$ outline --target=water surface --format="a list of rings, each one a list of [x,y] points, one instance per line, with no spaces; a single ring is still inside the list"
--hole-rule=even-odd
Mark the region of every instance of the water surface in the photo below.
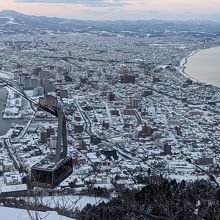
[[[187,74],[193,78],[198,80],[207,84],[212,84],[212,85],[220,87],[220,47],[217,47],[213,48],[202,50],[196,53],[192,56],[188,58],[185,70],[186,74]]]

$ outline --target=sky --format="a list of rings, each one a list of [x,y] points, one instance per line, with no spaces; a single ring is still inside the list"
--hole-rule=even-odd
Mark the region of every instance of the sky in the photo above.
[[[0,0],[0,10],[15,10],[21,13],[35,15],[42,15],[76,19],[103,20],[118,20],[122,19],[129,20],[162,19],[171,20],[189,20],[193,19],[206,20],[211,20],[220,21],[220,0]]]

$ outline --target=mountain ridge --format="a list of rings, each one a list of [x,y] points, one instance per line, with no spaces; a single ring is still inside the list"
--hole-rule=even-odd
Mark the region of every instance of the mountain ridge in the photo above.
[[[96,20],[80,19],[68,18],[70,19],[60,17],[52,16],[45,16],[47,15],[42,16],[25,14],[18,12],[15,10],[11,10],[7,9],[5,10],[1,10],[0,13],[0,17],[1,15],[6,16],[19,16],[34,17],[38,17],[52,19],[57,19],[69,21],[80,21],[89,22],[110,23],[125,22],[129,23],[138,22],[158,22],[171,23],[169,22],[176,23],[211,23],[220,24],[220,22],[216,21],[208,20],[195,19],[183,20],[176,20],[150,19],[143,19],[127,20],[123,19],[117,20]]]
[[[30,15],[23,14],[18,12],[14,10],[4,10],[0,12],[0,30],[13,33],[14,32],[22,32],[35,30],[40,29],[45,30],[67,32],[86,32],[92,33],[98,31],[102,31],[109,32],[114,34],[126,31],[134,32],[141,36],[146,34],[150,32],[158,32],[163,33],[171,31],[175,31],[202,32],[220,33],[220,23],[211,21],[191,20],[186,21],[164,20],[123,20],[118,20],[112,21],[108,20],[104,21],[87,20],[67,19],[63,18],[42,16]],[[132,33],[129,34],[133,35]]]

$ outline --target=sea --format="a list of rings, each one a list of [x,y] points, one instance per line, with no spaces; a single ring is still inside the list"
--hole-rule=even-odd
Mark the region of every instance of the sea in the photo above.
[[[216,48],[211,48],[198,51],[187,59],[187,63],[185,64],[185,68],[184,72],[191,77],[199,81],[207,84],[216,86],[220,88],[220,47],[214,47]]]

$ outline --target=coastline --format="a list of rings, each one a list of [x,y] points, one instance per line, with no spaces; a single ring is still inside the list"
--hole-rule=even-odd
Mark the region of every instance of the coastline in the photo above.
[[[220,89],[220,87],[204,82],[201,81],[193,77],[189,74],[185,72],[186,66],[188,62],[188,59],[201,51],[215,48],[220,47],[220,45],[217,45],[219,46],[205,48],[203,49],[199,49],[192,52],[186,57],[181,60],[179,67],[180,67],[179,72],[181,74],[187,78],[193,81],[194,82],[202,84],[207,86],[210,85],[218,89]]]
[[[197,53],[203,50],[204,49],[199,49],[197,50],[196,50],[192,52],[186,57],[181,60],[180,64],[180,68],[179,72],[187,78],[192,80],[193,82],[202,83],[204,83],[194,78],[185,72],[186,66],[188,62],[188,59]]]
[[[15,125],[19,124],[20,125],[25,125],[28,127],[30,124],[30,120],[31,120],[34,113],[32,110],[30,119],[29,115],[25,117],[22,117],[21,113],[19,111],[18,115],[14,115],[12,114],[8,115],[4,112],[8,109],[10,109],[10,100],[13,99],[15,92],[15,91],[6,85],[0,89],[6,91],[7,95],[5,100],[5,104],[2,109],[0,121],[3,125],[4,123],[6,124],[2,127],[0,127],[1,131],[0,134],[0,138],[2,138],[2,139],[10,137],[13,133],[14,129],[12,126],[13,124]],[[2,71],[0,71],[0,79],[13,80],[13,73],[6,72]]]
[[[7,86],[0,88],[2,89],[6,91],[7,91],[7,96],[5,102],[5,106],[4,106],[2,111],[1,114],[1,120],[8,120],[8,123],[11,124],[12,124],[12,118],[6,117],[5,116],[5,111],[9,96],[12,96],[13,94],[13,90],[7,87]],[[13,79],[13,75],[11,73],[3,71],[0,71],[0,78],[7,79],[7,80],[11,80]],[[2,133],[0,136],[1,139],[3,139],[11,136],[13,129],[10,127],[7,131],[3,132]]]
[[[21,118],[21,115],[17,115],[15,116],[11,115],[8,117],[5,113],[5,112],[7,109],[7,104],[10,103],[9,101],[12,96],[13,98],[15,91],[14,93],[13,89],[12,89],[7,86],[3,86],[5,87],[1,88],[7,90],[7,95],[8,93],[5,103],[5,107],[3,111],[2,118],[3,119],[17,119]],[[9,80],[13,80],[13,74],[8,72],[2,71],[0,71],[0,78],[6,79]]]

